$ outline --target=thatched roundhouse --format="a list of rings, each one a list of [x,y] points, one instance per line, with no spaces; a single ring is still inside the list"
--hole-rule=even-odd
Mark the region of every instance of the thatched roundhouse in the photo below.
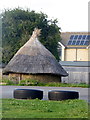
[[[27,43],[23,45],[14,56],[5,68],[3,72],[5,74],[9,74],[9,76],[10,80],[14,80],[18,82],[18,81],[28,79],[26,78],[31,79],[38,80],[44,82],[42,81],[47,82],[60,82],[61,80],[61,76],[65,76],[69,75],[67,73],[57,61],[50,51],[49,51],[39,42],[38,37],[38,36],[40,32],[40,30],[36,29],[35,29],[29,41],[25,42]]]

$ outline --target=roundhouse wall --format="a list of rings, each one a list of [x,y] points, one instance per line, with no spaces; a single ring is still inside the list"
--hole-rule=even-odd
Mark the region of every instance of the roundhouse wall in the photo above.
[[[38,81],[46,83],[51,82],[61,82],[61,76],[53,75],[49,75],[51,74],[46,75],[40,74],[41,75],[37,74],[33,75],[21,74],[10,73],[9,75],[9,79],[15,83],[18,83],[22,80],[30,79],[34,80],[38,80]]]

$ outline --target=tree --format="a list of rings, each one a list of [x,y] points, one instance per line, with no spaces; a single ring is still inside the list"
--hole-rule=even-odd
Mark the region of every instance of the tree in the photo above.
[[[60,29],[57,25],[58,21],[56,20],[48,20],[48,16],[46,14],[40,13],[36,13],[35,11],[23,10],[19,8],[15,8],[17,9],[9,10],[4,10],[6,11],[2,13],[2,45],[3,49],[2,51],[3,55],[2,56],[2,60],[4,63],[8,63],[9,61],[21,46],[25,44],[25,43],[30,37],[34,29],[34,28],[38,27],[37,28],[41,29],[41,33],[40,40],[43,45],[52,52],[53,55],[58,59],[59,59],[58,54],[57,48],[58,46],[58,42],[59,42],[61,38],[60,37]]]

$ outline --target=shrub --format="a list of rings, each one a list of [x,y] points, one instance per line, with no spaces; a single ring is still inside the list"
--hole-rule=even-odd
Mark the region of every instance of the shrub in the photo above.
[[[3,78],[2,81],[2,83],[6,83],[6,85],[13,85],[14,83],[14,82],[8,79]]]
[[[38,80],[28,79],[24,79],[26,80],[21,80],[19,84],[20,85],[26,86],[24,85],[30,86],[37,85],[38,84]]]

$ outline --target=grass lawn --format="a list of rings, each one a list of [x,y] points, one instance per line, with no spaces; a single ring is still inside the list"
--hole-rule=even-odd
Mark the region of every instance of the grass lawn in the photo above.
[[[90,86],[88,84],[80,83],[77,84],[73,83],[56,83],[52,82],[54,83],[46,83],[45,86],[56,87],[77,87],[88,88]],[[44,86],[44,85],[43,84],[43,86]]]
[[[2,99],[2,114],[3,118],[88,118],[88,103],[86,101],[82,100],[76,100],[78,99],[73,100],[57,101],[37,100],[39,99],[31,100],[25,100],[9,99]]]
[[[76,87],[89,88],[90,86],[89,84],[81,83],[60,83],[52,82],[46,83],[38,82],[35,80],[27,80],[29,79],[25,80],[21,80],[20,82],[22,83],[16,84],[15,84],[11,81],[7,79],[3,79],[1,83],[1,85],[11,85],[24,86],[41,86],[54,87]]]

